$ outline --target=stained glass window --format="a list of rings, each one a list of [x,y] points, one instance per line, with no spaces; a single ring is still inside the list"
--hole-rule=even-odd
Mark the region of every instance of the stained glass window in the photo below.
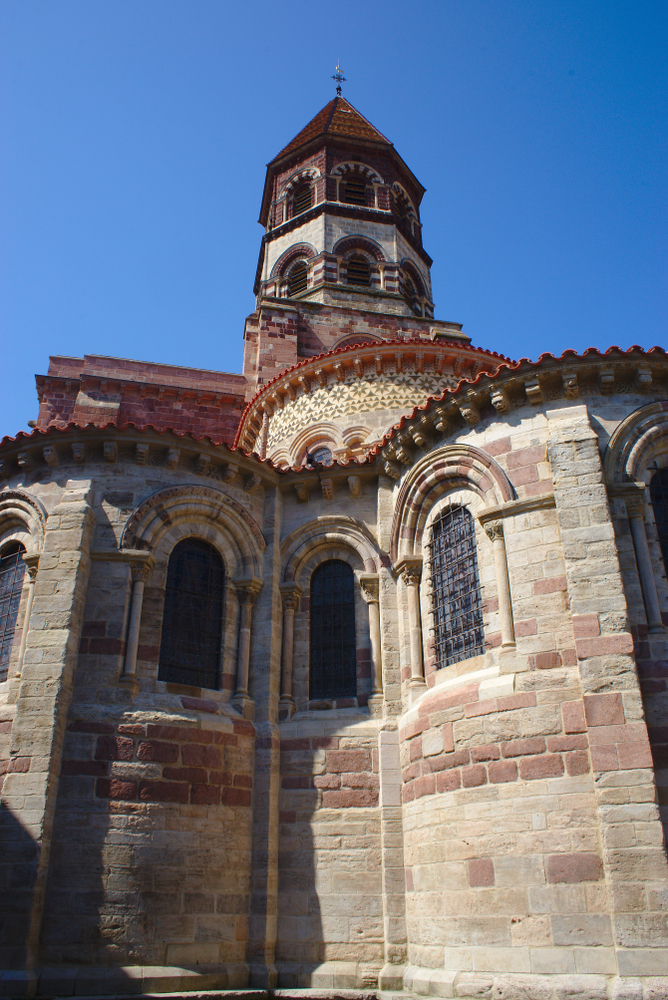
[[[220,687],[220,658],[222,631],[224,570],[221,558],[212,546],[202,540],[191,538],[182,541],[176,545],[170,556],[167,577],[159,668],[159,680],[215,689]]]
[[[433,627],[438,668],[483,653],[484,649],[483,620],[473,517],[465,506],[454,506],[443,511],[433,523],[430,544]]]
[[[349,564],[340,560],[331,560],[320,565],[311,576],[310,599],[310,698],[316,700],[328,700],[343,697],[356,697],[357,690],[355,616],[354,601],[355,592],[353,571]]]
[[[15,631],[26,565],[22,557],[24,550],[19,544],[15,544],[5,549],[0,558],[0,681],[6,680]]]

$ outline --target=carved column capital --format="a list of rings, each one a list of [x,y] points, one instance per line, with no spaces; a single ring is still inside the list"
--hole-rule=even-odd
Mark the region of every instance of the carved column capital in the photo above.
[[[379,604],[379,579],[377,574],[361,574],[359,579],[362,595],[367,604]]]
[[[418,586],[421,578],[423,562],[421,558],[407,558],[400,561],[395,571],[397,575],[401,575],[404,582],[407,586]]]
[[[33,554],[23,553],[23,560],[26,564],[27,569],[30,581],[34,582],[36,578],[40,556],[40,553],[31,553]]]
[[[303,591],[302,587],[293,582],[280,584],[281,596],[284,610],[292,610],[296,612],[299,606],[299,602]]]
[[[484,524],[485,531],[490,540],[493,542],[504,537],[503,520],[497,520],[495,521],[489,521]]]
[[[246,605],[253,606],[256,598],[263,585],[263,581],[253,577],[253,578],[238,579],[232,581],[237,593],[237,597],[240,605]]]
[[[628,518],[638,517],[644,520],[645,508],[644,500],[642,495],[631,497],[625,499],[625,507]]]

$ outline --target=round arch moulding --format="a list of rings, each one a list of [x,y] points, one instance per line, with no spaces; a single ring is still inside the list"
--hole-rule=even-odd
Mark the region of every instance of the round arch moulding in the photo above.
[[[320,549],[327,547],[345,547],[354,551],[364,564],[365,572],[378,574],[381,563],[381,554],[376,541],[363,523],[351,517],[346,516],[329,515],[301,526],[286,537],[281,546],[283,567],[282,580],[286,583],[298,580],[301,565]]]
[[[318,254],[313,244],[302,242],[293,245],[286,249],[276,261],[273,266],[270,274],[270,278],[274,278],[281,274],[287,265],[291,263],[293,259],[302,258],[306,260],[310,260]]]
[[[603,465],[605,479],[608,484],[627,482],[641,479],[652,458],[660,452],[668,452],[668,401],[657,401],[652,403],[642,406],[627,416],[618,426],[610,437],[604,456]]]
[[[378,262],[386,262],[387,258],[382,248],[377,242],[362,235],[353,235],[344,237],[337,242],[332,249],[332,253],[338,256],[345,257],[359,251],[369,255]]]
[[[186,485],[157,490],[138,505],[126,523],[121,539],[121,549],[154,550],[161,536],[167,531],[185,520],[203,524],[215,524],[229,536],[237,554],[238,566],[236,572],[238,576],[261,577],[261,553],[267,546],[259,525],[248,511],[226,493],[212,487],[195,484]]]
[[[401,487],[397,498],[391,531],[390,558],[394,566],[401,559],[414,557],[420,549],[424,527],[429,513],[434,503],[443,495],[456,489],[469,489],[485,501],[487,506],[501,505],[515,498],[515,491],[505,472],[492,457],[474,446],[453,444],[426,456],[413,467]]]
[[[24,490],[14,488],[0,491],[0,530],[6,525],[20,525],[26,529],[30,536],[31,546],[30,554],[40,551],[43,543],[47,512],[39,500]]]

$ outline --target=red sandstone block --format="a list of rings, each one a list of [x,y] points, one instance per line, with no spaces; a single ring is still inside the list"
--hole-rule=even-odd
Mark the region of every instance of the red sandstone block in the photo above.
[[[585,716],[588,727],[619,725],[624,724],[625,721],[621,693],[611,693],[607,694],[587,695],[583,697]]]
[[[471,749],[470,751],[472,763],[477,763],[498,760],[500,757],[500,751],[497,744],[486,744]]]
[[[322,793],[322,804],[323,808],[356,808],[375,807],[378,803],[378,794],[376,790],[372,789],[356,789],[349,788],[338,790],[324,790]]]
[[[456,790],[461,787],[461,771],[458,769],[454,769],[436,774],[436,789],[438,793],[444,793]]]
[[[415,794],[414,781],[404,785],[402,789],[402,802],[405,803],[413,801],[415,798]]]
[[[0,723],[0,734],[6,734],[11,733],[12,729],[12,721],[4,721]]]
[[[516,636],[521,637],[537,634],[537,623],[535,618],[517,622],[516,621],[515,628]]]
[[[417,737],[410,742],[410,760],[413,761],[417,760],[422,759],[423,754],[422,749],[422,741],[421,737]]]
[[[449,707],[454,707],[476,701],[478,700],[478,684],[469,684],[457,689],[450,693],[429,699],[427,703],[421,705],[419,711],[419,717],[428,716]]]
[[[545,752],[546,748],[545,740],[540,737],[534,737],[503,742],[501,747],[503,757],[508,758],[518,757],[536,754],[541,754]]]
[[[335,772],[370,771],[372,762],[370,752],[366,750],[356,749],[354,750],[344,750],[328,751],[326,754],[326,764],[328,771]]]
[[[557,576],[559,577],[547,578],[535,581],[533,585],[533,591],[534,595],[540,595],[563,591],[567,591],[567,582],[565,576]]]
[[[594,613],[580,615],[572,615],[573,632],[576,639],[588,638],[600,636],[600,628],[598,615]]]
[[[429,721],[428,716],[415,721],[400,730],[400,740],[405,741],[409,740],[420,734],[429,728]]]
[[[496,456],[505,454],[511,451],[511,437],[504,437],[497,440],[486,445],[485,448],[486,453],[492,456]]]
[[[184,781],[190,783],[204,783],[207,779],[207,771],[202,769],[194,768],[173,768],[167,767],[163,769],[163,779],[170,781]]]
[[[146,735],[146,726],[139,724],[119,724],[117,728],[118,733],[121,734]]]
[[[189,743],[181,747],[181,753],[182,761],[185,766],[206,767],[216,769],[220,769],[222,764],[221,751],[216,747],[212,747]]]
[[[338,737],[315,737],[310,740],[312,750],[323,749],[338,749],[340,741]]]
[[[114,726],[109,723],[79,721],[68,723],[67,730],[70,732],[90,733],[99,734],[110,734],[114,732]]]
[[[594,656],[617,655],[629,655],[633,653],[633,640],[629,632],[611,636],[603,636],[596,638],[576,640],[576,650],[578,659],[583,659]]]
[[[427,768],[432,772],[447,770],[469,764],[470,760],[470,755],[468,750],[461,750],[456,752],[439,754],[429,758],[423,762],[423,769]]]
[[[91,654],[106,655],[118,655],[122,653],[124,644],[121,639],[109,637],[103,638],[95,638],[89,639],[89,651]]]
[[[608,745],[593,746],[590,748],[592,767],[594,771],[612,771],[619,770],[619,764],[616,745],[612,744]]]
[[[497,699],[497,708],[498,712],[509,711],[529,707],[536,707],[536,696],[534,692],[524,692],[509,696]]]
[[[553,483],[551,477],[548,476],[547,478],[527,485],[524,488],[524,492],[527,497],[541,495],[553,492]]]
[[[173,740],[184,742],[188,740],[190,735],[191,729],[186,727],[169,726],[148,724],[147,729],[147,736],[160,739]]]
[[[415,798],[419,798],[427,795],[434,794],[436,786],[434,774],[429,774],[419,777],[414,781],[415,791]]]
[[[242,774],[238,774],[234,776],[233,784],[237,787],[252,788],[253,786],[253,778],[249,775]]]
[[[576,776],[588,773],[590,769],[589,758],[587,750],[575,751],[564,754],[564,758],[567,772],[570,776]]]
[[[291,824],[296,822],[296,811],[292,810],[279,810],[279,823],[287,824]]]
[[[490,762],[488,766],[488,774],[490,782],[495,783],[504,783],[516,781],[518,777],[518,771],[516,762],[512,760],[502,760]]]
[[[478,787],[487,783],[487,774],[486,769],[482,764],[478,764],[462,768],[462,784],[464,788],[473,787]]]
[[[520,775],[523,780],[533,780],[561,776],[564,772],[564,766],[562,758],[559,754],[547,754],[534,757],[524,758],[520,760]]]
[[[287,739],[281,741],[281,751],[308,751],[311,749],[310,740],[306,738],[300,739]]]
[[[102,776],[108,774],[108,763],[103,761],[79,760],[63,760],[61,767],[61,774],[66,775],[74,775],[81,776],[85,775]]]
[[[238,745],[238,736],[231,733],[225,733],[216,731],[214,734],[214,743],[219,746],[234,745],[234,746]],[[273,746],[272,740],[268,740],[269,745]]]
[[[341,787],[341,776],[338,774],[329,775],[326,774],[322,775],[314,775],[312,781],[313,787],[323,789],[337,789]]]
[[[231,772],[214,770],[209,772],[208,781],[211,783],[219,784],[228,786],[232,785],[233,779]]]
[[[532,484],[537,482],[539,478],[538,471],[535,465],[530,465],[512,470],[509,474],[512,483],[516,486]]]
[[[537,669],[551,669],[561,666],[561,657],[559,653],[555,651],[538,653],[530,657],[533,666]]]
[[[220,710],[220,705],[215,701],[182,696],[181,701],[184,708],[195,711],[214,714],[219,714]]]
[[[442,726],[444,750],[446,753],[454,751],[453,724],[451,723],[447,723]]]
[[[155,781],[141,781],[139,791],[139,799],[143,801],[187,803],[189,800],[189,785],[179,782]]]
[[[139,644],[138,649],[138,659],[142,661],[151,662],[158,662],[159,656],[159,647],[157,646],[145,644]]]
[[[471,718],[479,716],[494,714],[497,710],[497,699],[491,699],[470,704],[464,706],[464,710],[466,718]]]
[[[576,665],[577,661],[577,657],[575,648],[569,648],[563,649],[560,652],[561,659],[564,666],[572,666]]]
[[[255,727],[252,722],[245,720],[235,720],[233,723],[235,733],[239,735],[251,736],[255,736]]]
[[[16,757],[10,759],[9,764],[7,769],[7,773],[26,773],[30,771],[31,758],[26,756]]]
[[[134,740],[126,737],[100,736],[97,741],[97,745],[95,757],[97,760],[118,761],[116,760],[128,761],[132,760],[134,753]]]
[[[221,801],[223,805],[232,806],[242,806],[247,807],[251,806],[252,800],[252,796],[250,791],[244,789],[225,787],[222,790]]]
[[[178,760],[179,752],[179,748],[177,744],[173,743],[154,741],[142,741],[138,743],[137,752],[137,758],[138,760],[173,764]]]
[[[190,786],[190,800],[191,804],[213,805],[219,805],[221,800],[221,786],[217,785],[199,784],[194,784]]]
[[[646,741],[642,742],[630,742],[617,745],[617,752],[620,769],[624,769],[645,768],[652,767],[652,756],[649,743]]]
[[[580,750],[587,749],[588,745],[588,741],[585,735],[577,735],[548,737],[547,742],[547,748],[549,752],[559,752]]]
[[[110,799],[135,800],[137,793],[137,782],[105,778],[98,778],[96,782],[96,797]]]
[[[603,876],[603,866],[600,858],[595,853],[581,853],[548,855],[547,860],[547,877],[548,883],[578,883],[588,881],[600,881]]]
[[[421,771],[420,766],[420,762],[414,762],[402,770],[402,780],[405,782],[412,780],[420,775]]]
[[[563,702],[561,707],[564,730],[565,733],[580,733],[585,732],[587,728],[584,711],[584,706],[582,700],[568,702]]]
[[[468,861],[468,871],[469,885],[472,887],[486,887],[495,885],[495,878],[493,862],[490,858],[475,858]]]
[[[533,446],[526,448],[522,448],[511,451],[507,458],[508,469],[514,469],[535,464],[545,461],[545,450],[544,446]]]
[[[645,723],[629,723],[622,725],[600,726],[592,729],[589,733],[589,741],[591,745],[613,744],[647,742],[648,738]]]
[[[288,776],[281,779],[281,787],[287,789],[307,789],[309,786],[309,778],[304,776]]]

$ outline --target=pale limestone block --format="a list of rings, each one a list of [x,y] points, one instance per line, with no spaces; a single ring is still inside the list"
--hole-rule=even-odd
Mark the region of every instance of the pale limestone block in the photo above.
[[[607,1000],[607,981],[605,977],[594,975],[572,975],[558,978],[555,983],[555,997],[559,1000]]]
[[[575,947],[573,951],[575,959],[575,971],[579,973],[610,975],[615,975],[617,968],[616,952],[614,948],[603,948]]]
[[[501,975],[494,978],[493,1000],[533,1000],[552,1000],[552,983],[541,976],[533,975]]]

